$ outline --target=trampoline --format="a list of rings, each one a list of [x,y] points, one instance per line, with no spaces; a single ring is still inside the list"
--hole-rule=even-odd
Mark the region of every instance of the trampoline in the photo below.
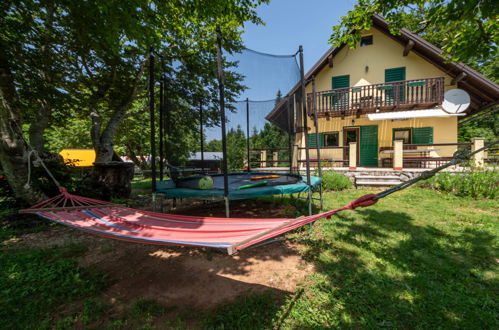
[[[307,192],[311,189],[315,189],[321,182],[321,177],[311,176],[311,186],[307,186],[307,176],[285,173],[253,172],[237,172],[228,174],[229,191],[228,196],[228,200],[240,200],[266,196],[289,194]],[[213,185],[212,189],[198,189],[190,188],[193,182],[198,180],[203,176],[193,176],[180,179],[176,183],[171,180],[158,181],[156,193],[171,198],[183,198],[214,199],[223,198],[224,194],[224,174],[210,175],[213,179]],[[263,181],[267,181],[265,185],[242,189],[237,189],[243,186],[255,184]],[[257,177],[268,177],[271,176],[278,176],[256,180],[250,179]]]

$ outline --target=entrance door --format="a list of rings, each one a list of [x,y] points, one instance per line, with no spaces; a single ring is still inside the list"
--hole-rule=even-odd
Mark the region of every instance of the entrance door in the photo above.
[[[378,164],[378,125],[374,125],[370,126],[360,126],[360,141],[359,145],[360,153],[360,166],[372,167],[376,167]]]
[[[359,163],[359,129],[358,127],[354,127],[352,128],[344,128],[343,131],[343,146],[349,146],[350,141],[351,142],[357,142],[357,166]],[[349,149],[345,148],[343,152],[343,159],[345,160],[349,160]]]

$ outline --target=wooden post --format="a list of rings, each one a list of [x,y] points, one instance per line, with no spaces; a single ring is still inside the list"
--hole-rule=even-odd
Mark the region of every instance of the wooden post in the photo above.
[[[485,151],[483,150],[473,155],[473,165],[477,168],[482,168],[484,165],[484,161]],[[477,138],[473,138],[472,152],[473,151],[474,151],[484,147],[485,143],[485,142],[484,138],[479,137]]]
[[[397,171],[402,171],[403,169],[403,140],[395,140],[393,146],[393,152],[394,150],[393,157],[393,169]]]
[[[260,159],[261,161],[261,165],[259,166],[263,167],[267,167],[266,159],[267,160],[266,154],[266,150],[261,150],[261,155]]]
[[[278,167],[278,152],[276,151],[277,152],[273,152],[273,167]]]
[[[296,145],[293,145],[292,158],[292,167],[298,170],[299,172],[299,166],[298,162],[299,154],[298,154],[299,152],[298,145],[294,144]]]
[[[349,145],[349,170],[356,170],[357,164],[357,143],[355,142],[350,142]]]

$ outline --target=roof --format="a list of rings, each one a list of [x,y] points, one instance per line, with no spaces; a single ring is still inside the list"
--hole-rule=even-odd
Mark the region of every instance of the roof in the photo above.
[[[222,160],[223,158],[223,153],[221,152],[203,152],[204,160]],[[201,160],[201,152],[194,152],[189,156],[189,160]]]
[[[484,76],[464,63],[450,62],[445,59],[442,55],[442,50],[422,38],[416,34],[406,29],[401,29],[399,35],[394,35],[389,32],[388,23],[381,15],[373,15],[373,27],[376,28],[401,44],[405,45],[410,41],[415,42],[411,51],[422,57],[453,78],[460,76],[462,79],[457,83],[457,87],[465,90],[471,95],[471,106],[466,113],[471,114],[497,104],[499,100],[499,85]],[[313,76],[318,74],[328,63],[328,59],[334,57],[345,45],[338,47],[331,47],[314,65],[305,75],[306,83]],[[281,107],[284,103],[280,102],[266,117],[266,119],[281,127],[283,123],[277,119],[282,116],[282,113],[285,109]],[[300,87],[300,81],[285,95],[290,96],[296,93]]]

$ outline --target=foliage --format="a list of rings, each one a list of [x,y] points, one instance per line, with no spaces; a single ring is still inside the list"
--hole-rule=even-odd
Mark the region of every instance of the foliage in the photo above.
[[[489,114],[475,119],[472,119],[458,126],[458,134],[459,142],[471,142],[473,138],[478,137],[483,137],[487,141],[496,141],[499,137],[499,116],[493,114]]]
[[[332,171],[322,171],[322,186],[325,191],[339,191],[352,188],[353,185],[349,177],[343,174]]]
[[[83,251],[81,246],[75,245],[63,248],[53,248],[42,250],[0,251],[0,327],[4,329],[43,328],[49,328],[49,323],[53,312],[53,308],[63,303],[67,303],[81,297],[97,294],[106,282],[102,274],[92,273],[85,269],[78,266],[73,257]]]
[[[227,135],[227,150],[228,168],[230,171],[237,170],[242,170],[244,167],[244,161],[246,157],[246,138],[244,133],[239,125],[238,125],[236,129],[230,129]]]
[[[368,30],[372,27],[371,15],[382,14],[390,23],[390,30],[397,35],[402,27],[407,27],[426,38],[436,40],[438,46],[442,48],[444,56],[451,56],[451,60],[464,62],[476,66],[482,66],[486,64],[491,68],[496,67],[493,71],[497,72],[497,59],[495,59],[499,42],[499,22],[497,18],[499,8],[495,0],[473,0],[469,1],[451,0],[414,0],[410,1],[402,0],[360,0],[350,12],[342,18],[340,24],[334,28],[329,42],[336,46],[346,44],[353,48],[359,44],[361,31]]]
[[[494,199],[499,197],[499,172],[496,168],[492,170],[488,169],[486,170],[473,170],[460,173],[443,172],[423,183],[423,186],[429,187],[433,189],[448,192],[458,196],[476,198],[487,198]]]
[[[22,158],[26,153],[25,146],[7,142],[20,140],[20,132],[9,130],[10,120],[22,126],[28,120],[30,137],[36,137],[37,149],[42,150],[45,130],[50,126],[49,143],[52,150],[74,144],[88,144],[88,135],[97,154],[97,161],[111,161],[116,144],[116,136],[123,121],[130,116],[135,116],[135,121],[127,122],[127,128],[136,131],[144,127],[143,114],[147,96],[147,78],[145,73],[152,47],[155,57],[156,81],[161,79],[166,88],[165,102],[171,116],[167,139],[170,143],[169,157],[184,160],[192,144],[192,132],[195,131],[199,102],[206,105],[205,117],[207,122],[218,122],[217,99],[218,83],[216,77],[216,26],[220,25],[223,32],[223,46],[226,52],[234,52],[241,48],[240,28],[245,22],[262,23],[256,14],[255,8],[267,0],[224,1],[218,0],[207,2],[178,0],[121,2],[107,0],[98,2],[64,1],[40,1],[25,0],[14,2],[2,2],[0,9],[2,19],[0,23],[0,65],[2,69],[0,129],[6,143],[0,150],[5,169],[9,168],[7,175],[18,196],[32,200],[41,199],[41,194],[36,191],[23,193],[20,183],[27,177],[26,163],[19,171],[13,171],[7,155],[14,151]],[[240,76],[228,69],[237,64],[226,61],[225,79],[228,105],[244,88],[240,83]],[[122,131],[121,138],[129,152],[137,154],[141,141]],[[82,139],[66,134],[68,130],[77,132]],[[85,125],[90,128],[88,134],[81,134]]]
[[[90,127],[90,121],[85,119],[69,118],[59,125],[53,125],[48,128],[45,133],[46,147],[47,151],[58,153],[64,149],[92,149],[93,145],[89,135]]]
[[[288,139],[287,134],[283,133],[278,127],[270,123],[266,123],[261,131],[259,131],[254,127],[252,135],[250,138],[250,145],[252,149],[263,149],[288,148]],[[246,158],[247,150],[247,142],[245,134],[239,125],[236,129],[230,129],[227,134],[227,144],[228,164],[229,170],[238,170],[242,169]],[[211,140],[206,145],[206,151],[211,151],[222,152],[222,145],[221,140]],[[260,167],[259,159],[259,155],[254,154],[251,160],[251,168]],[[289,150],[278,151],[278,159],[288,159]],[[271,152],[270,154],[267,154],[267,160],[270,162],[273,156]],[[281,164],[288,165],[287,163],[283,163]]]

